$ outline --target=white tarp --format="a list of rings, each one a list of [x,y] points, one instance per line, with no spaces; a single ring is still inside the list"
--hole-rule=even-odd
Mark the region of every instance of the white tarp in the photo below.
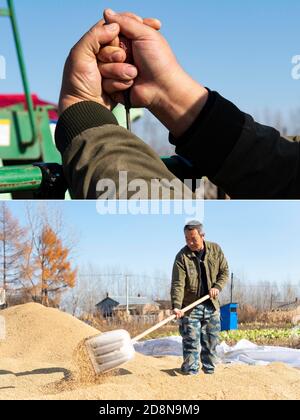
[[[300,350],[279,347],[263,346],[256,345],[246,340],[241,340],[238,344],[232,347],[229,346],[224,342],[216,348],[220,363],[226,364],[231,363],[235,363],[251,365],[267,365],[274,362],[279,362],[287,364],[292,367],[300,369]],[[145,355],[157,357],[162,356],[182,356],[182,341],[181,337],[169,337],[164,339],[151,340],[135,344],[135,349],[136,351]]]
[[[1,288],[0,289],[0,306],[1,306],[5,305],[6,301],[6,297],[5,290]]]

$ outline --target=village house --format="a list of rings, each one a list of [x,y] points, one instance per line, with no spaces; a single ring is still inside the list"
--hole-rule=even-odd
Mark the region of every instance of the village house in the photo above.
[[[128,297],[128,303],[126,297],[110,297],[108,294],[107,297],[96,305],[97,314],[98,312],[102,317],[107,318],[123,319],[130,316],[132,321],[134,320],[146,323],[159,322],[171,314],[170,305],[165,301],[154,301],[149,298],[140,296],[134,297]],[[129,312],[127,315],[127,307]]]

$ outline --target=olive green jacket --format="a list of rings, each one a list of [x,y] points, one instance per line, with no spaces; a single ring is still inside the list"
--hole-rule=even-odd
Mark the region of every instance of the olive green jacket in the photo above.
[[[168,169],[154,150],[132,133],[119,126],[117,121],[113,114],[97,103],[89,102],[82,102],[68,108],[60,118],[56,130],[56,144],[62,155],[65,176],[73,199],[119,199],[126,200],[131,198],[147,200],[153,195],[159,199],[182,199],[184,192],[188,192],[188,199],[194,198],[192,192],[172,173]]]
[[[199,269],[198,260],[195,254],[186,246],[186,247],[181,250],[176,257],[173,269],[172,280],[171,297],[173,308],[182,309],[199,299]],[[204,264],[206,270],[208,290],[216,288],[221,292],[229,279],[229,269],[228,264],[220,246],[214,243],[206,242],[206,254]],[[211,300],[217,310],[219,310],[220,306],[218,299]]]
[[[219,97],[215,105],[199,124],[197,120],[184,139],[180,139],[177,144],[177,153],[192,164],[195,177],[207,176],[233,199],[293,199],[300,198],[300,145],[298,136],[290,139],[282,137],[275,129],[258,124],[248,115],[243,113],[223,98]],[[121,198],[151,199],[151,182],[156,179],[168,187],[168,183],[175,183],[170,197],[164,197],[162,192],[158,198],[173,198],[182,197],[187,188],[171,173],[152,149],[136,136],[119,126],[112,113],[97,103],[89,102],[82,102],[68,108],[59,119],[56,131],[56,144],[62,155],[65,176],[73,198],[80,199],[100,199],[106,190],[98,188],[100,180],[112,180],[116,187],[116,191],[112,190],[102,198]],[[145,195],[135,196],[136,190],[128,191],[120,183],[119,172],[127,172],[127,184],[142,179],[145,183]],[[230,128],[235,127],[237,116],[242,116],[243,122],[233,148],[229,136]],[[203,162],[214,162],[217,157],[221,164],[215,173],[203,173]],[[207,146],[213,144],[209,152]]]

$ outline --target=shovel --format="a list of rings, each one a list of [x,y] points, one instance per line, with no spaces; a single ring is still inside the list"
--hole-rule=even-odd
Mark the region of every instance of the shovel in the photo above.
[[[85,344],[90,359],[96,374],[99,375],[116,368],[134,359],[135,353],[134,344],[144,338],[151,333],[170,322],[176,319],[176,315],[172,315],[136,337],[132,339],[127,331],[123,330],[118,330],[105,333],[87,340]],[[182,310],[183,314],[187,312],[211,298],[207,295]]]

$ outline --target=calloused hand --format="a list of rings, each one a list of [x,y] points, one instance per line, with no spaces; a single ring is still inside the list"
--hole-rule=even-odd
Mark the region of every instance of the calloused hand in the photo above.
[[[181,69],[171,49],[166,41],[158,31],[154,27],[146,25],[142,19],[132,14],[115,14],[108,8],[104,13],[105,20],[109,23],[119,23],[122,35],[131,41],[134,64],[138,71],[138,76],[131,91],[131,102],[134,107],[142,107],[151,108],[160,98],[161,89],[168,89],[171,72],[176,78],[176,70],[180,71]],[[115,101],[122,102],[123,98],[119,91],[123,86],[119,84],[122,79],[122,65],[108,63],[100,66],[102,75],[104,79],[103,83],[103,87],[106,92],[112,96]],[[157,22],[157,27],[160,27],[160,22],[153,18],[151,22]]]
[[[99,67],[103,77],[103,85],[104,91],[113,96],[116,102],[123,102],[125,97],[119,93],[128,89],[131,85],[131,82],[137,74],[133,72],[134,76],[129,79],[124,62],[134,64],[134,58],[132,55],[132,48],[131,41],[126,41],[127,49],[124,51],[124,37],[118,37],[110,44],[101,49],[98,58],[100,62]],[[125,16],[134,19],[138,22],[147,26],[158,32],[161,28],[161,23],[158,19],[152,18],[143,18],[133,13],[125,12],[120,14],[120,16]],[[120,45],[120,40],[122,40],[123,46]],[[106,65],[110,63],[114,63],[114,65]],[[130,50],[128,58],[128,49]]]
[[[99,60],[98,56],[103,46],[112,43],[117,39],[120,32],[120,28],[118,24],[114,23],[106,25],[105,20],[101,20],[85,34],[77,44],[71,50],[65,65],[59,104],[59,114],[61,115],[66,108],[78,102],[85,101],[92,101],[97,102],[111,110],[115,105],[113,99],[102,90],[102,80],[99,65]],[[130,66],[130,73],[128,86],[133,84],[133,79],[137,74],[136,67],[127,65],[128,70]]]
[[[194,121],[203,108],[208,98],[208,92],[203,86],[196,82],[182,69],[165,38],[157,30],[160,24],[158,20],[152,19],[152,23],[157,22],[157,28],[144,22],[141,18],[137,19],[131,14],[117,14],[109,9],[104,11],[104,18],[107,23],[117,23],[120,27],[120,33],[131,41],[133,62],[138,74],[131,79],[134,84],[130,86],[130,81],[124,79],[125,66],[129,65],[114,59],[107,60],[104,54],[100,55],[101,61],[110,61],[105,63],[101,63],[99,67],[103,78],[103,90],[116,102],[124,103],[123,91],[131,87],[130,99],[133,107],[146,107],[170,130],[175,137],[182,135]],[[121,51],[115,51],[118,55]]]

